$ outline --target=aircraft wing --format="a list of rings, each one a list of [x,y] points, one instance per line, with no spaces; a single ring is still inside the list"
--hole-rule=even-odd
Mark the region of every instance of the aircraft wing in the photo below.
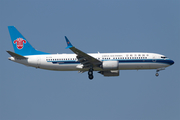
[[[74,47],[70,42],[66,36],[65,37],[67,43],[67,47],[65,48],[68,48],[74,52],[77,56],[78,61],[82,64],[83,64],[84,67],[98,67],[103,63],[101,61],[89,55]]]

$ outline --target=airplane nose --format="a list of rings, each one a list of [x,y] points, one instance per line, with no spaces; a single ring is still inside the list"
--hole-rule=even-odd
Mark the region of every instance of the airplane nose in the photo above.
[[[174,63],[174,61],[172,60],[170,60],[170,65],[173,65]]]

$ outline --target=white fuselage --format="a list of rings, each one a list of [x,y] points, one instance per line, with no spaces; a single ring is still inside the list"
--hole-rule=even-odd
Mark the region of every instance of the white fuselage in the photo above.
[[[167,59],[164,55],[152,53],[96,53],[92,54],[88,54],[95,58],[101,61],[118,61],[119,63],[119,70],[129,70],[150,69],[155,69],[164,68],[169,66],[173,64],[174,62],[168,58]],[[82,66],[81,64],[76,57],[78,55],[74,54],[51,54],[47,55],[34,55],[24,56],[28,58],[29,59],[16,59],[13,57],[11,57],[8,59],[18,63],[24,64],[24,65],[33,67],[38,68],[50,70],[63,71],[87,71],[89,70],[80,66]],[[93,68],[95,72],[96,71],[103,71],[103,69],[99,67],[95,68]]]

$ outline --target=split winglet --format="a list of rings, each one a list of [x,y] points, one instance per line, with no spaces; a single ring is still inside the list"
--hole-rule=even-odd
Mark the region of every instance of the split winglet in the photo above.
[[[67,45],[66,49],[73,47],[73,46],[70,42],[66,36],[65,35],[65,40],[66,38]]]

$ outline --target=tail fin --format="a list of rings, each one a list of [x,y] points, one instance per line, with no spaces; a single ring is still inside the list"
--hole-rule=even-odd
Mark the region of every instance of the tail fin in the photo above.
[[[12,43],[15,53],[16,53],[23,56],[28,55],[35,55],[46,54],[50,54],[48,53],[43,52],[39,51],[38,51],[31,46],[30,44],[17,29],[13,26],[8,26],[9,32],[11,39]]]

